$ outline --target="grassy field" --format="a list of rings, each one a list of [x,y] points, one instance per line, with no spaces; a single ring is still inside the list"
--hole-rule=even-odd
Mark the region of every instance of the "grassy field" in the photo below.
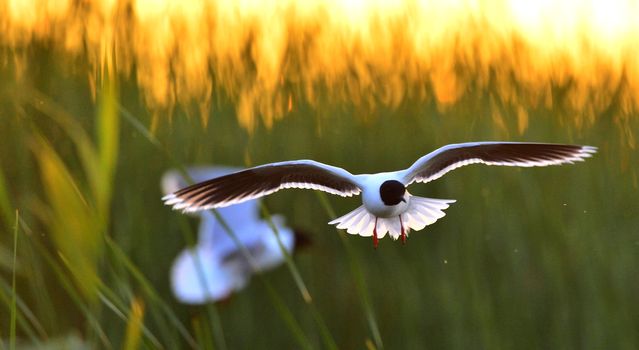
[[[469,349],[530,348],[635,349],[639,347],[639,193],[637,179],[639,157],[632,136],[639,128],[636,114],[620,122],[611,113],[583,126],[555,109],[528,110],[527,127],[523,128],[515,110],[504,108],[496,118],[491,97],[478,93],[443,111],[424,101],[405,101],[396,108],[363,110],[344,103],[315,107],[299,104],[271,127],[260,124],[250,132],[239,124],[234,104],[222,98],[214,104],[204,125],[196,108],[175,109],[172,114],[148,110],[134,82],[122,77],[99,78],[94,98],[85,77],[42,55],[39,64],[27,70],[18,80],[10,63],[0,71],[0,202],[2,231],[0,246],[0,345],[106,348],[196,348],[241,349],[308,348]],[[405,246],[385,238],[375,251],[370,240],[336,231],[327,221],[360,205],[358,198],[344,199],[300,190],[280,192],[264,200],[270,212],[286,215],[289,225],[311,233],[312,245],[293,257],[294,268],[300,270],[300,282],[285,265],[254,279],[249,286],[226,302],[198,307],[179,305],[170,293],[168,272],[175,255],[192,240],[197,221],[162,205],[159,179],[168,168],[201,164],[247,166],[282,160],[309,158],[345,167],[357,174],[405,167],[420,156],[444,144],[477,140],[533,141],[586,144],[600,147],[594,158],[572,166],[526,169],[475,166],[459,169],[439,181],[410,188],[414,194],[457,200],[440,222],[412,234]],[[302,297],[306,287],[312,299]]]

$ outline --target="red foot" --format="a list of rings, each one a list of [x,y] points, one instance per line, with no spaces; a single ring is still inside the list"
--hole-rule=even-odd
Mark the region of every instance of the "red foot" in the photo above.
[[[377,225],[377,217],[375,220],[375,225],[373,231],[373,244],[375,249],[377,249],[378,245],[378,241],[377,230],[376,231]]]
[[[402,244],[405,244],[407,238],[406,233],[404,228],[402,219],[400,214],[400,216],[399,217],[401,229],[401,234]]]

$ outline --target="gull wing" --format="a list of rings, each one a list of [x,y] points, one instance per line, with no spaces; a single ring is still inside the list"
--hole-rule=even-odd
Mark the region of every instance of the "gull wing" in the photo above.
[[[466,165],[479,163],[489,165],[512,166],[527,167],[557,165],[582,161],[596,152],[597,147],[565,144],[510,142],[470,142],[472,143],[451,144],[440,148],[418,159],[409,169],[402,171],[402,180],[406,185],[416,182],[426,183],[438,179],[448,172]]]
[[[255,200],[251,201],[247,201],[241,204],[221,209],[218,212],[232,228],[237,229],[245,224],[251,224],[260,219],[259,210],[259,201]],[[244,169],[235,167],[217,166],[197,166],[187,167],[186,171],[188,175],[194,183],[199,183],[211,179],[237,172]],[[189,185],[189,183],[178,170],[173,169],[166,172],[163,176],[161,182],[163,194],[167,195],[177,191]],[[201,216],[203,221],[210,220],[214,223],[218,221],[210,214]],[[216,231],[212,229],[206,232],[213,232]]]
[[[163,197],[166,205],[172,205],[174,209],[181,209],[188,212],[224,207],[262,197],[284,188],[295,188],[321,190],[329,193],[346,197],[359,194],[361,190],[354,175],[343,169],[311,160],[298,160],[267,164],[251,168],[208,180],[185,188]]]
[[[242,269],[242,266],[222,263],[210,248],[199,245],[193,248],[183,250],[174,261],[171,271],[171,285],[173,293],[180,302],[188,304],[200,304],[222,300],[229,297],[234,291],[242,289],[249,281],[251,273]]]

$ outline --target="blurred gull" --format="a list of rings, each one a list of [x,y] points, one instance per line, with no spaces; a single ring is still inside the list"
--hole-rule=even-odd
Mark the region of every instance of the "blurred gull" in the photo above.
[[[347,214],[330,222],[350,233],[373,238],[374,247],[388,233],[395,240],[401,237],[403,243],[411,229],[417,231],[445,216],[444,209],[456,201],[412,196],[406,187],[414,183],[425,183],[439,179],[448,172],[469,164],[529,167],[570,164],[592,156],[597,147],[565,144],[514,142],[469,142],[444,146],[418,159],[409,168],[391,172],[354,175],[344,169],[311,160],[286,161],[262,165],[189,186],[164,197],[165,204],[190,212],[213,208],[220,208],[268,195],[284,188],[298,188],[319,190],[344,197],[362,194],[363,205]]]
[[[272,269],[282,263],[285,259],[270,225],[259,217],[259,200],[250,200],[237,205],[218,209],[219,213],[242,244],[252,256],[253,266],[244,254],[211,212],[205,211],[198,213],[201,218],[198,235],[198,242],[194,247],[183,250],[175,260],[171,273],[172,290],[179,301],[188,304],[198,304],[225,299],[233,293],[245,287],[254,272]],[[227,167],[195,167],[187,170],[191,178],[196,182],[229,174],[242,169]],[[278,231],[280,239],[284,247],[290,254],[293,250],[295,243],[294,231],[284,225],[283,217],[275,215],[270,218]],[[170,170],[162,177],[162,189],[165,194],[171,193],[188,184],[177,170]]]

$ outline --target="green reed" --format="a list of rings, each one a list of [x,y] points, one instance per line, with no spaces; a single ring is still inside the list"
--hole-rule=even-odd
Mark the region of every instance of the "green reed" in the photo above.
[[[516,113],[502,112],[503,125],[496,126],[489,108],[494,97],[470,101],[443,111],[427,104],[405,104],[394,110],[376,110],[372,117],[344,106],[329,106],[322,110],[301,106],[269,129],[259,125],[249,134],[238,125],[234,111],[223,103],[214,107],[207,127],[186,111],[176,111],[171,120],[161,114],[151,133],[152,112],[146,111],[132,83],[99,86],[95,104],[82,84],[53,68],[28,79],[34,85],[2,81],[0,112],[4,127],[0,131],[0,218],[3,227],[0,250],[0,347],[30,345],[41,347],[76,335],[91,348],[236,348],[251,347],[316,348],[606,348],[633,349],[639,346],[637,292],[638,169],[639,159],[630,141],[638,128],[636,115],[625,121],[622,129],[612,117],[579,129],[565,124],[556,110],[530,110],[527,130],[517,130]],[[361,173],[402,168],[425,153],[446,143],[490,139],[585,143],[601,147],[595,157],[577,165],[538,169],[508,169],[482,166],[462,168],[433,183],[411,187],[413,194],[458,200],[436,224],[412,233],[405,247],[386,239],[375,252],[368,240],[335,232],[325,221],[352,208],[359,199],[335,199],[319,193],[319,199],[305,191],[283,191],[264,200],[270,211],[285,213],[290,223],[313,232],[313,247],[294,256],[292,267],[256,275],[255,282],[228,304],[191,307],[176,304],[166,284],[168,266],[178,250],[195,240],[191,220],[162,206],[156,177],[168,167],[180,168],[185,163],[257,164],[295,158],[313,158]],[[16,208],[20,215],[16,233]]]
[[[14,232],[13,237],[14,244],[13,245],[13,256],[12,273],[11,306],[10,329],[9,337],[10,341],[10,348],[11,350],[15,349],[16,345],[16,324],[17,310],[16,306],[17,302],[16,294],[16,263],[18,240],[19,217],[19,213],[16,209]]]
[[[211,210],[212,213],[228,235],[230,236],[254,270],[258,272],[258,277],[267,289],[272,302],[280,316],[288,325],[290,330],[295,336],[302,347],[308,349],[313,348],[292,314],[288,310],[275,290],[268,281],[259,273],[260,269],[255,263],[251,254],[237,237],[224,218],[215,210]],[[125,118],[128,121],[152,144],[160,150],[163,150],[161,143],[128,111],[124,108],[120,107]],[[283,252],[287,258],[287,263],[291,269],[291,273],[299,287],[302,295],[308,303],[312,303],[312,299],[305,286],[293,262],[280,241],[278,236],[278,241]],[[213,326],[218,336],[219,345],[224,348],[223,334],[214,304],[208,303],[207,307],[215,319],[217,326]],[[180,170],[188,183],[193,183],[184,166],[178,162],[169,154],[164,152],[168,159]],[[188,244],[194,242],[193,233],[184,233]],[[206,333],[205,329],[198,323],[198,334]],[[202,274],[201,270],[201,266],[198,262],[199,273]],[[327,337],[328,344],[331,344],[330,336]],[[274,229],[274,234],[277,235],[276,227],[272,226]],[[317,322],[322,323],[320,315]],[[267,215],[269,222],[271,217]]]

